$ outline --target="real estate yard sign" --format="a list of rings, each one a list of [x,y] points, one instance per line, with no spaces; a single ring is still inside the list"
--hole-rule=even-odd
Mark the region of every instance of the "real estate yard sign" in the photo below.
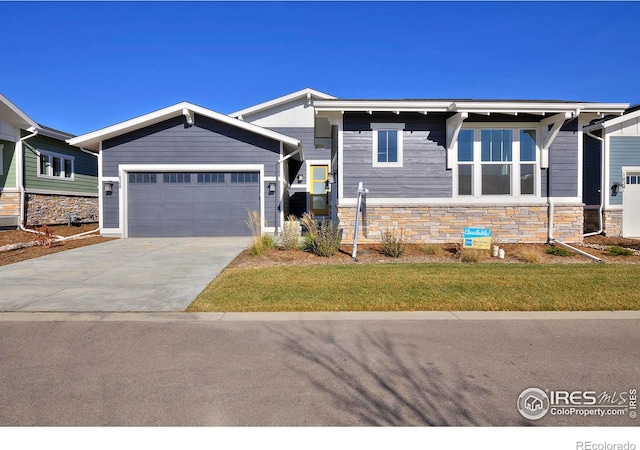
[[[463,233],[463,247],[467,248],[486,249],[490,249],[491,243],[491,230],[489,229],[483,228],[465,227]]]

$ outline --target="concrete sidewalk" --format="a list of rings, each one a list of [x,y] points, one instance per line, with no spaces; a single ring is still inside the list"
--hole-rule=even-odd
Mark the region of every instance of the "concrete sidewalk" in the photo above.
[[[222,269],[250,243],[249,238],[239,237],[221,238],[155,238],[121,239],[75,249],[0,267],[0,311],[54,311],[77,312],[152,311],[182,311]]]

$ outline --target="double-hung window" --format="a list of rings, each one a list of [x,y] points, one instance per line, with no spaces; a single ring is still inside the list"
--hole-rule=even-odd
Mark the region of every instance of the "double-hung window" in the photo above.
[[[70,156],[40,151],[39,153],[38,168],[38,177],[47,177],[60,179],[73,180],[74,176],[74,158]]]
[[[403,137],[404,123],[372,123],[371,127],[373,135],[373,146],[372,153],[373,167],[402,167],[403,163]]]
[[[536,195],[537,190],[538,156],[538,149],[536,141],[536,130],[528,127],[516,128],[483,128],[479,127],[459,130],[457,146],[457,196],[517,196]]]

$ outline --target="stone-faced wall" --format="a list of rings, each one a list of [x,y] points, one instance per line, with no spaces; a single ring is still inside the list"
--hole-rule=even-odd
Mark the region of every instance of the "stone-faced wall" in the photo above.
[[[69,222],[69,214],[75,217],[73,223],[82,223],[97,222],[99,217],[98,197],[73,196],[69,195],[37,194],[26,194],[27,199],[26,216],[26,225],[65,224]]]
[[[604,236],[615,237],[622,237],[622,210],[607,210],[603,211],[604,231]]]
[[[410,205],[396,205],[394,206],[366,206],[365,226],[359,233],[359,242],[368,243],[379,242],[382,232],[388,228],[404,229],[407,240],[414,243],[419,242],[448,243],[461,242],[463,228],[469,226],[491,228],[494,239],[504,243],[547,243],[548,225],[548,206],[468,205],[447,206],[443,205],[420,206]],[[570,243],[582,242],[583,224],[583,207],[579,205],[561,205],[555,204],[553,238]],[[347,243],[353,240],[353,229],[355,221],[355,206],[338,206],[340,225],[343,230],[343,242]]]
[[[20,194],[17,192],[0,192],[0,216],[19,216],[20,204]]]

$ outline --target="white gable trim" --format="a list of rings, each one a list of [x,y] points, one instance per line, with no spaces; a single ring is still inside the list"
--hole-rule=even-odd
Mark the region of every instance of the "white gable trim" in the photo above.
[[[265,128],[233,118],[228,116],[187,102],[182,102],[142,116],[140,116],[108,127],[66,140],[70,145],[79,146],[96,151],[98,150],[100,142],[115,137],[182,115],[188,116],[194,113],[270,138],[296,148],[300,146],[300,140],[269,130]]]
[[[39,128],[38,124],[8,99],[0,93],[0,119],[4,119],[16,127],[25,129],[32,128]],[[2,109],[8,110],[8,117],[3,113]],[[5,108],[2,108],[3,104]]]
[[[229,114],[230,117],[241,118],[241,116],[253,114],[297,99],[305,97],[311,101],[313,97],[324,100],[329,99],[336,99],[336,97],[330,95],[310,88],[307,88],[302,90],[265,102]]]

